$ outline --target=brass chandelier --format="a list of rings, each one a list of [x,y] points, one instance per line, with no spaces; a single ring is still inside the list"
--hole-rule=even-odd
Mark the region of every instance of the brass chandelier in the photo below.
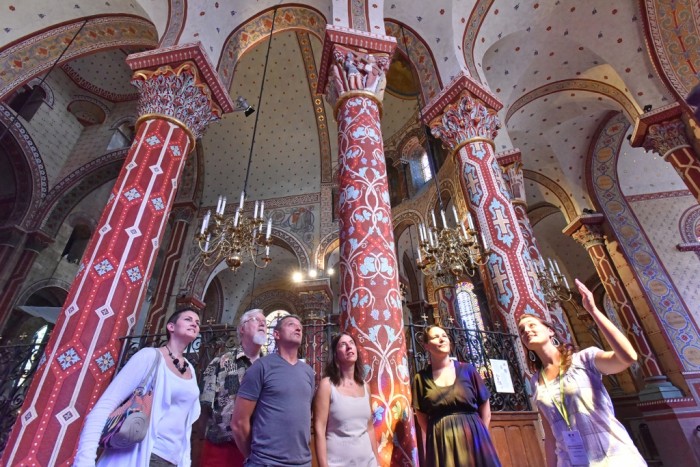
[[[419,233],[420,241],[417,250],[418,255],[417,266],[425,275],[441,277],[448,273],[457,278],[467,275],[473,277],[478,267],[485,264],[490,253],[485,237],[481,234],[481,245],[470,213],[467,214],[467,220],[468,228],[460,221],[454,206],[452,208],[456,226],[452,228],[448,227],[443,208],[439,209],[443,227],[438,229],[434,213],[431,211],[432,225],[426,227],[422,222],[419,226]]]
[[[230,269],[235,272],[243,263],[248,256],[254,266],[261,269],[266,267],[272,260],[270,254],[272,219],[265,220],[264,213],[264,201],[255,201],[253,214],[250,218],[243,213],[259,117],[261,113],[261,102],[263,94],[277,11],[276,7],[273,12],[271,29],[268,42],[256,113],[243,190],[240,197],[240,202],[233,215],[226,215],[227,197],[219,196],[216,210],[212,218],[211,211],[207,211],[196,239],[202,260],[208,267],[217,264],[223,260]],[[244,98],[239,97],[236,102],[236,111],[243,111],[247,117],[251,115],[256,111]],[[260,255],[259,250],[264,247],[264,254]]]
[[[555,260],[547,259],[547,265],[542,257],[539,262],[533,262],[537,275],[540,284],[544,295],[545,301],[548,306],[565,301],[571,301],[573,297],[573,292],[570,288],[567,278],[561,272],[558,264]]]

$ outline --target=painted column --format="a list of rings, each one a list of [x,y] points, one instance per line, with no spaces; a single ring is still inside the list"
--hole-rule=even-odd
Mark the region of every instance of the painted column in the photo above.
[[[341,329],[347,330],[356,339],[368,368],[367,378],[369,383],[381,464],[385,466],[415,465],[418,461],[411,406],[410,379],[403,326],[403,318],[386,170],[380,121],[385,77],[396,42],[392,37],[374,35],[327,25],[318,87],[333,106],[338,124],[339,172],[340,305]]]
[[[0,296],[0,324],[4,325],[12,310],[15,300],[23,285],[33,265],[35,260],[42,251],[51,244],[54,240],[39,230],[26,235],[21,252],[13,265],[13,269]]]
[[[164,328],[165,321],[176,279],[178,269],[186,242],[190,223],[194,217],[194,208],[189,206],[175,206],[171,214],[172,222],[172,230],[162,266],[161,272],[153,298],[153,302],[147,317],[144,332],[146,334],[156,333]]]
[[[666,381],[653,351],[637,318],[633,305],[624,288],[605,246],[605,238],[603,234],[602,224],[605,218],[603,214],[595,213],[580,216],[565,228],[563,232],[569,235],[586,249],[589,254],[606,293],[615,307],[622,322],[623,330],[638,352],[638,364],[642,370],[643,376],[639,372],[631,371],[638,391],[645,387],[645,379],[660,377],[660,381]]]
[[[646,150],[655,152],[672,165],[698,202],[700,202],[700,159],[690,143],[686,131],[686,126],[681,118],[682,110],[678,102],[642,115],[637,122],[630,143],[634,146],[641,146]]]
[[[464,198],[471,212],[475,214],[480,232],[491,251],[487,263],[488,275],[497,300],[497,308],[506,323],[508,333],[517,334],[517,320],[523,313],[534,314],[548,319],[548,313],[533,263],[520,227],[494,153],[494,139],[501,125],[495,112],[503,106],[493,96],[482,89],[468,77],[462,74],[457,78],[423,111],[422,119],[429,123],[433,135],[441,139],[454,155]]]
[[[126,63],[135,71],[132,82],[140,91],[139,112],[136,135],[94,234],[85,252],[77,274],[33,380],[2,458],[1,465],[65,465],[71,463],[85,416],[111,380],[120,347],[118,337],[126,335],[136,322],[143,302],[155,259],[185,160],[209,122],[232,110],[232,103],[199,43],[129,55]]]
[[[437,317],[439,321],[436,318],[436,324],[449,327],[461,327],[459,318],[457,315],[457,310],[455,286],[455,277],[451,274],[446,274],[440,277],[437,276],[433,277],[434,287],[434,297],[436,304]]]
[[[544,264],[534,232],[527,211],[527,200],[526,196],[521,153],[519,149],[515,149],[496,156],[503,173],[503,178],[509,191],[513,208],[531,259],[536,263]],[[562,338],[569,342],[574,342],[561,305],[557,302],[548,305],[550,319]]]

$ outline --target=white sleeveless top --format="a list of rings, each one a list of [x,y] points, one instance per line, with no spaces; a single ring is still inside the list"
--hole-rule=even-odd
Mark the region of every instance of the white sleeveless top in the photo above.
[[[356,397],[342,395],[331,382],[330,406],[326,433],[328,466],[333,467],[360,466],[365,467],[376,467],[378,464],[371,445],[368,430],[368,421],[372,415],[369,400],[369,391],[365,384],[364,389],[364,396]]]

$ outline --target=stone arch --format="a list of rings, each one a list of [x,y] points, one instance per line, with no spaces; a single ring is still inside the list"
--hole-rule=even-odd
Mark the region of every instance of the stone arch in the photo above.
[[[224,260],[219,261],[210,265],[206,265],[203,261],[201,257],[197,254],[194,260],[192,260],[187,270],[185,285],[185,294],[196,298],[202,301],[206,291],[206,287],[209,282],[212,275],[217,268]],[[283,230],[273,227],[271,233],[272,243],[286,249],[295,255],[299,263],[300,270],[308,270],[310,265],[310,261],[307,253],[301,241],[292,235]]]
[[[325,270],[326,264],[325,264],[328,257],[335,249],[339,247],[339,232],[335,230],[321,239],[314,255],[314,263],[317,269],[322,271]]]
[[[48,180],[45,167],[41,156],[29,133],[18,119],[14,119],[12,113],[3,104],[0,108],[0,134],[12,123],[1,143],[8,156],[9,162],[13,167],[17,176],[30,191],[22,196],[18,196],[12,213],[5,220],[5,224],[12,224],[25,225],[31,213],[36,211],[42,200],[46,196],[48,189]]]
[[[35,211],[31,219],[31,225],[35,228],[40,228],[54,237],[66,217],[79,202],[100,186],[109,181],[117,178],[123,165],[124,160],[128,152],[128,147],[104,155],[79,168],[64,178],[53,188],[40,208]]]
[[[578,214],[574,205],[574,204],[564,189],[556,182],[550,178],[538,172],[526,169],[523,169],[523,177],[539,184],[545,187],[558,198],[561,203],[561,208],[559,208],[566,218],[567,222],[571,222]]]
[[[28,285],[24,288],[18,296],[15,303],[20,304],[26,303],[28,299],[38,291],[47,288],[55,288],[63,290],[67,296],[70,287],[70,283],[56,278],[50,278],[48,279],[43,279]],[[67,297],[63,297],[64,301]]]
[[[275,288],[263,292],[255,297],[250,308],[259,308],[264,310],[264,312],[269,314],[272,311],[280,309],[287,311],[293,314],[298,314],[298,299],[297,294],[291,291],[284,289]],[[237,316],[243,310],[239,309]]]
[[[55,64],[59,66],[81,56],[121,47],[147,49],[152,49],[158,46],[156,29],[150,21],[135,16],[118,14],[110,16],[100,16],[76,19],[31,35],[20,40],[0,51],[0,62],[20,62],[24,66],[8,68],[7,73],[0,78],[0,101],[4,99],[17,88],[33,78],[46,72]],[[73,41],[69,50],[65,50],[65,45],[71,41],[82,26],[82,30]],[[54,62],[64,53],[59,62]]]
[[[629,122],[635,122],[641,114],[642,110],[636,102],[630,99],[629,95],[618,88],[609,84],[600,81],[588,79],[574,79],[572,80],[565,80],[545,85],[531,91],[517,99],[509,108],[504,120],[504,125],[507,125],[511,117],[518,111],[530,103],[536,100],[552,94],[575,91],[590,93],[604,97],[609,99],[616,103],[624,114]]]
[[[651,308],[653,317],[667,340],[673,348],[673,354],[682,371],[700,371],[700,360],[693,357],[700,354],[700,332],[694,319],[658,257],[654,249],[621,190],[617,173],[617,166],[621,147],[630,125],[625,115],[618,112],[610,112],[601,124],[591,145],[586,163],[587,169],[590,175],[587,179],[590,195],[598,211],[604,214],[610,227],[619,243],[620,248],[642,290]],[[640,316],[641,321],[645,321],[645,316]]]
[[[423,221],[423,217],[418,211],[414,210],[405,210],[396,214],[392,219],[394,228],[394,238],[399,239],[405,229],[409,228],[412,224],[417,226]]]
[[[417,75],[421,91],[422,103],[424,105],[431,101],[441,91],[443,86],[434,57],[430,48],[424,39],[411,28],[404,24],[392,19],[385,21],[386,35],[397,38],[397,51],[403,55],[412,65],[415,74]]]
[[[679,220],[679,227],[681,238],[684,242],[679,247],[679,249],[684,250],[684,244],[690,246],[692,245],[696,247],[700,244],[700,206],[696,205],[686,210],[681,216]],[[695,253],[700,259],[700,250],[695,249]]]
[[[225,89],[230,89],[235,69],[239,60],[247,51],[252,49],[255,45],[269,36],[274,9],[278,8],[275,20],[274,34],[292,30],[301,30],[311,33],[323,42],[325,34],[325,28],[328,23],[327,19],[319,11],[307,6],[291,5],[270,8],[261,12],[240,25],[226,38],[218,64],[217,70],[222,80]]]

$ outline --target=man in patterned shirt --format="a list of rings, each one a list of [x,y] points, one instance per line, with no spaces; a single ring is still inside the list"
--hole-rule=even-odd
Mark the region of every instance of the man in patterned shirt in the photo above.
[[[237,329],[239,340],[241,345],[213,359],[206,369],[203,376],[203,389],[200,399],[203,409],[203,416],[208,416],[205,442],[203,447],[200,465],[204,467],[234,466],[243,466],[244,459],[234,443],[230,425],[235,399],[245,372],[260,355],[261,347],[266,343],[267,335],[266,321],[261,309],[253,309],[244,313],[239,322]]]

